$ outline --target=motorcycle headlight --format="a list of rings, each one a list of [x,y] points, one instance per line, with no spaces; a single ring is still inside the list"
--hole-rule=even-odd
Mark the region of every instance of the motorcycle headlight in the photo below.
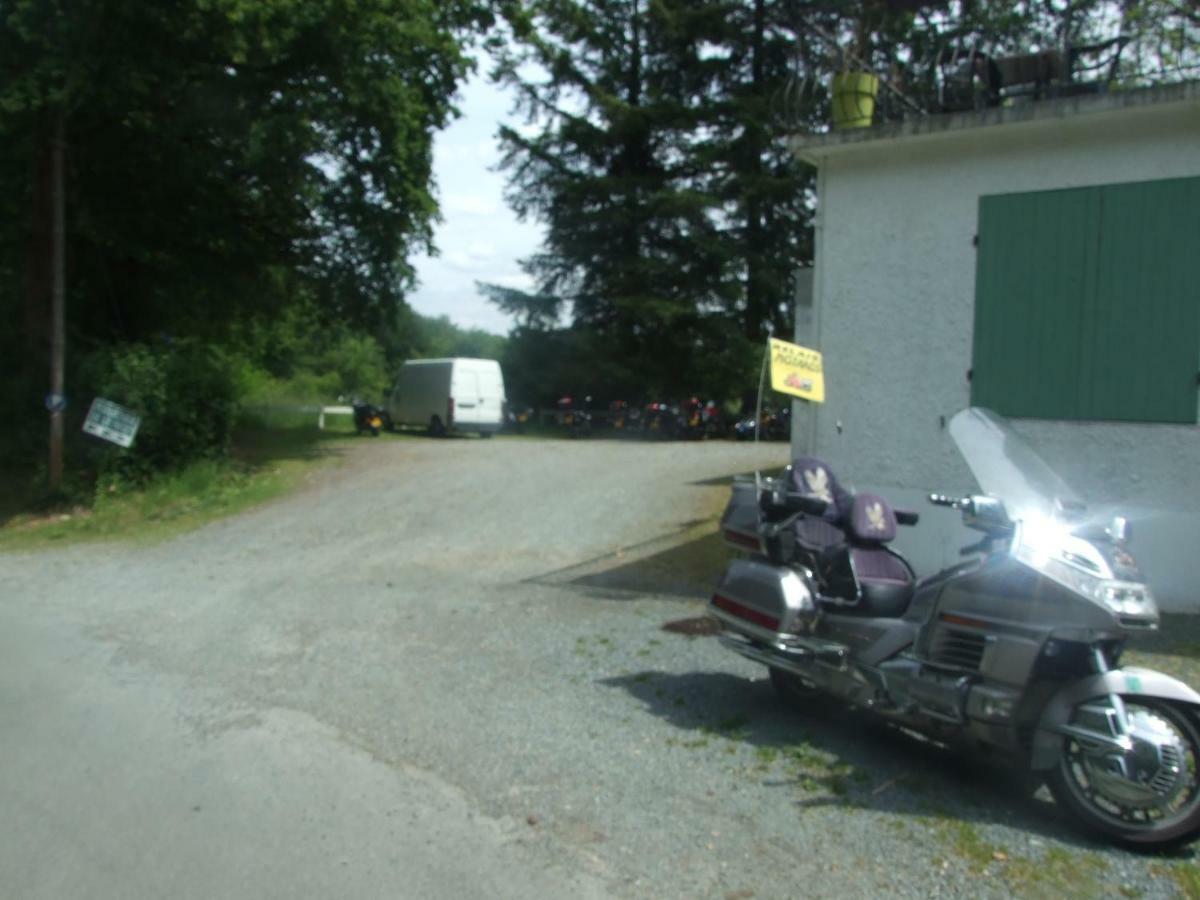
[[[1049,577],[1075,592],[1091,599],[1099,600],[1101,588],[1107,581],[1077,563],[1058,555],[1043,559],[1040,569]]]
[[[1097,599],[1119,616],[1139,618],[1157,618],[1157,606],[1150,588],[1144,584],[1131,582],[1105,581],[1097,588]]]
[[[1060,559],[1047,560],[1043,570],[1045,574],[1077,593],[1101,605],[1120,618],[1123,624],[1132,626],[1152,627],[1157,623],[1159,616],[1157,606],[1150,588],[1142,583],[1100,578],[1084,570],[1076,564]]]
[[[1159,620],[1157,605],[1148,586],[1142,583],[1117,579],[1107,560],[1089,541],[1070,533],[1064,524],[1048,519],[1036,519],[1023,523],[1016,537],[1016,556],[1033,568],[1072,591],[1097,603],[1118,617],[1122,625],[1134,628],[1154,628]]]

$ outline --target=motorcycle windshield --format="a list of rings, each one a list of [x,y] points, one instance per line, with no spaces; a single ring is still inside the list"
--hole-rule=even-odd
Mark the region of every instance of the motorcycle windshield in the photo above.
[[[1033,514],[1055,518],[1065,511],[1079,511],[1083,505],[1078,496],[1024,440],[999,416],[987,409],[973,407],[960,411],[949,422],[949,432],[983,491],[1003,501],[1010,517],[1023,520]]]

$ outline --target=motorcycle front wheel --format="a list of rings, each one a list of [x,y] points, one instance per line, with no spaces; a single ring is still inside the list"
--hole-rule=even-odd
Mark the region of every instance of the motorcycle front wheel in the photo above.
[[[1138,697],[1123,698],[1130,722],[1159,738],[1166,749],[1156,759],[1138,751],[1123,761],[1128,770],[1119,773],[1116,760],[1100,751],[1086,749],[1075,738],[1065,737],[1061,758],[1046,780],[1056,801],[1090,829],[1128,847],[1159,850],[1183,845],[1200,838],[1200,714],[1188,706]]]

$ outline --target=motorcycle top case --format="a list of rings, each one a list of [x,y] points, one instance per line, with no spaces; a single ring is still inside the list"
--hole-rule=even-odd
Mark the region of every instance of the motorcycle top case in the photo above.
[[[817,610],[812,591],[801,575],[793,569],[778,567],[767,562],[752,560],[733,560],[719,583],[708,605],[708,611],[727,628],[748,637],[767,640],[780,633],[798,633],[804,631]]]
[[[731,495],[721,519],[721,530],[723,541],[727,546],[740,551],[758,553],[762,552],[758,530],[759,518],[758,496],[755,481],[736,481],[732,486]]]

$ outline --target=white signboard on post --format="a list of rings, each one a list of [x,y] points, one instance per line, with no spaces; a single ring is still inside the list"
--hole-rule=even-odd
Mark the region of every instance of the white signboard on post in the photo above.
[[[110,401],[97,397],[93,401],[83,426],[84,432],[126,448],[132,445],[140,424],[140,417],[130,410]]]

